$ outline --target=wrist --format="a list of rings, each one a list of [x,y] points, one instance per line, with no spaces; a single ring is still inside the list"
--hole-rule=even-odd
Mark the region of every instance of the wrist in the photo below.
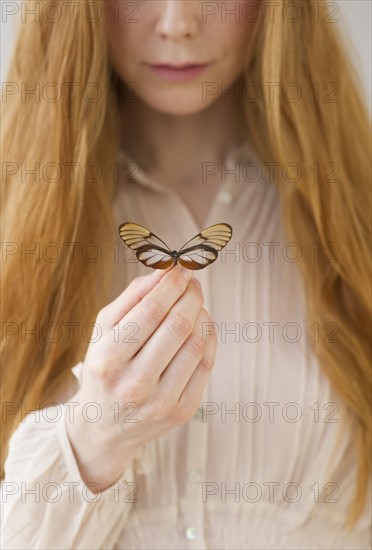
[[[96,423],[92,423],[85,420],[82,411],[82,407],[77,406],[72,421],[66,417],[66,431],[81,477],[85,483],[94,482],[98,484],[102,490],[111,485],[122,475],[127,468],[132,466],[134,458],[141,452],[141,446],[131,447],[127,447],[122,440],[120,443],[111,440],[104,435],[105,430],[99,427]],[[79,398],[74,400],[79,403]]]

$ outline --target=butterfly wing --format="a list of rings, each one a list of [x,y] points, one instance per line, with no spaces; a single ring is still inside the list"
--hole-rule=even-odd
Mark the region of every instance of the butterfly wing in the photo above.
[[[136,256],[138,260],[148,267],[152,267],[154,269],[165,269],[175,262],[174,262],[173,258],[170,253],[165,250],[155,246],[151,245],[144,245],[136,251]]]
[[[193,270],[202,269],[214,262],[217,259],[219,251],[224,248],[231,238],[232,234],[232,229],[231,225],[225,223],[221,223],[210,226],[199,233],[185,244],[178,252],[178,262],[185,267]]]
[[[131,222],[125,222],[119,226],[119,233],[121,238],[128,247],[136,251],[136,256],[139,261],[148,267],[152,267],[154,269],[165,269],[173,263],[174,261],[172,257],[170,248],[158,237],[153,233],[141,225]]]
[[[153,245],[166,252],[171,252],[169,248],[164,241],[163,241],[153,233],[144,227],[138,224],[131,222],[124,222],[119,227],[119,233],[121,237],[127,246],[134,250],[138,249],[142,246],[149,245]]]

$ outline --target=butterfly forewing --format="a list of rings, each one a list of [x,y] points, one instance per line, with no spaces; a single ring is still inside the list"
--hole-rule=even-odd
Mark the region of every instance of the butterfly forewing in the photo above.
[[[232,228],[229,224],[221,223],[210,226],[203,230],[190,240],[179,250],[179,254],[184,253],[190,249],[195,249],[195,247],[201,247],[203,244],[219,252],[228,242],[231,238],[232,234]]]
[[[150,244],[160,249],[165,251],[170,252],[169,248],[164,241],[163,241],[153,233],[144,227],[138,224],[131,222],[125,222],[119,226],[119,233],[121,237],[127,246],[134,250],[136,250],[142,247]]]

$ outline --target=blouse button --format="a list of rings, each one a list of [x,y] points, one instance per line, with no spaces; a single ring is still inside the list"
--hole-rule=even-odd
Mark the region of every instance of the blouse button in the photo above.
[[[188,540],[195,540],[197,537],[197,531],[195,527],[194,526],[190,526],[185,529],[185,535]]]
[[[195,418],[199,420],[202,420],[203,416],[203,408],[201,407],[199,407],[194,415]]]
[[[199,470],[191,469],[188,473],[187,478],[189,482],[195,483],[201,480],[201,474]]]
[[[232,200],[232,192],[227,190],[223,190],[218,193],[217,200],[220,204],[228,205],[231,204]]]

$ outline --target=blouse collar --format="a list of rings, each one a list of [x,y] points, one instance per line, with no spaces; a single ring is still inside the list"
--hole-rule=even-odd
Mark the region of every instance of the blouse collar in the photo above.
[[[122,148],[120,148],[118,155],[119,166],[125,165],[128,169],[128,174],[126,174],[125,181],[135,183],[151,189],[163,192],[167,191],[168,187],[153,178]],[[226,169],[228,169],[237,163],[250,162],[254,159],[252,149],[247,138],[245,138],[235,147],[229,152],[225,160]]]

